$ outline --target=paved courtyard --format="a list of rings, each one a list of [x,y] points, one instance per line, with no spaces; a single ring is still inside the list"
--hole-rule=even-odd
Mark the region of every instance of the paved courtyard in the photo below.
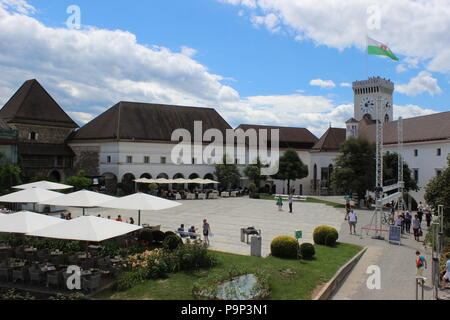
[[[294,236],[296,230],[302,230],[304,235],[304,242],[312,242],[312,232],[318,225],[327,225],[332,226],[340,230],[342,224],[343,214],[342,210],[319,204],[298,202],[294,203],[294,214],[289,214],[285,204],[283,212],[278,212],[275,201],[265,200],[254,200],[246,198],[232,198],[228,199],[179,201],[184,205],[172,209],[155,212],[142,212],[140,222],[152,225],[161,225],[163,231],[174,231],[183,223],[187,227],[193,225],[201,231],[203,219],[208,219],[214,235],[211,239],[211,249],[219,251],[248,255],[250,254],[250,245],[240,242],[240,228],[253,226],[261,230],[263,242],[262,251],[263,256],[270,255],[270,243],[273,238],[282,235]],[[104,217],[110,216],[115,219],[119,213],[124,220],[133,217],[137,224],[137,212],[120,210],[90,209],[87,214],[100,214]],[[74,209],[70,212],[75,216],[81,214],[80,210]]]

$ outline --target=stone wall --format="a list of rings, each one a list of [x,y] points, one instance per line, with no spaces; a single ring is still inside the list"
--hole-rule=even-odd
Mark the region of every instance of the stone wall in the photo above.
[[[96,176],[100,175],[100,147],[96,146],[70,146],[75,154],[74,164],[73,169],[75,173],[81,171],[79,170],[83,170],[87,173],[85,175]]]
[[[10,124],[11,127],[18,130],[19,137],[19,141],[31,143],[43,143],[60,144],[64,143],[73,130],[74,129],[68,128],[55,127],[43,126],[32,125],[18,124]],[[38,134],[37,140],[32,141],[29,139],[29,135],[32,131]]]

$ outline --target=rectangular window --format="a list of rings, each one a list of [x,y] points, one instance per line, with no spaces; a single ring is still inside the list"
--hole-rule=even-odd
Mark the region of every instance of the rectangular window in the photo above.
[[[133,157],[131,156],[127,156],[126,158],[126,162],[129,164],[133,163]]]
[[[107,163],[111,163],[112,161],[112,157],[111,156],[107,156]]]
[[[417,157],[418,157],[418,151],[416,148],[414,151],[414,156]]]
[[[166,161],[166,157],[161,157],[161,164],[166,164],[167,160]]]
[[[438,148],[437,151],[437,156],[441,156],[441,152],[442,154],[441,149],[442,148]]]
[[[442,169],[436,169],[436,176],[438,176],[442,173]]]
[[[145,164],[149,164],[150,162],[150,157],[149,156],[145,156],[144,158],[144,162]]]
[[[414,180],[417,182],[419,181],[419,169],[413,169]]]

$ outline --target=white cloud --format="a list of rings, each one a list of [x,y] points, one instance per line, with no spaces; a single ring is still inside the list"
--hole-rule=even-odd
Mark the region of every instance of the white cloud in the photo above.
[[[401,106],[397,105],[394,105],[394,119],[398,119],[400,116],[405,119],[406,118],[410,118],[414,117],[427,115],[436,113],[436,111],[431,109],[423,108],[419,106],[410,104],[408,105]]]
[[[343,0],[260,0],[249,4],[245,1],[233,0],[218,0],[240,7],[250,12],[250,16],[266,17],[271,16],[273,22],[277,16],[277,27],[288,31],[297,41],[311,40],[318,45],[323,45],[341,50],[351,47],[365,48],[366,41],[365,37],[367,33],[390,46],[394,53],[417,59],[417,63],[431,60],[428,65],[429,71],[450,72],[450,42],[446,41],[450,32],[450,1],[444,0]],[[380,28],[376,30],[367,30],[367,23],[370,17],[367,12],[368,8],[375,5],[379,7],[380,17]],[[267,28],[272,31],[273,26],[265,24]]]
[[[70,117],[71,117],[76,121],[81,122],[79,123],[85,124],[89,122],[95,118],[95,114],[83,112],[79,112],[69,111],[68,113]]]
[[[336,87],[335,83],[331,80],[313,79],[315,80],[311,80],[310,83],[311,86],[318,86],[324,88],[332,88]]]
[[[353,84],[344,82],[339,85],[342,87],[350,87],[351,89],[352,85]]]
[[[305,95],[303,90],[292,94],[241,97],[235,89],[221,82],[230,78],[211,73],[205,66],[193,59],[195,49],[185,47],[178,53],[163,47],[141,45],[134,35],[128,32],[89,28],[82,30],[73,30],[47,27],[31,16],[6,10],[4,6],[0,7],[0,105],[6,102],[23,82],[28,79],[36,78],[74,119],[84,124],[116,103],[123,100],[214,107],[231,125],[238,125],[242,123],[270,124],[309,128],[316,136],[321,136],[329,126],[330,121],[336,127],[344,127],[346,122],[353,114],[353,104],[334,105],[332,98]],[[406,111],[420,114],[421,108],[417,106]],[[257,2],[246,1],[244,5],[250,8]],[[328,87],[336,85],[328,79]]]
[[[24,0],[0,0],[0,7],[1,7],[6,10],[13,10],[23,14],[31,14],[36,13],[37,10],[31,5],[29,4]]]
[[[401,93],[405,94],[409,96],[415,96],[424,92],[427,92],[432,95],[441,93],[442,91],[438,84],[437,78],[433,78],[431,73],[427,71],[422,71],[414,78],[412,78],[408,84],[397,85],[396,90]]]

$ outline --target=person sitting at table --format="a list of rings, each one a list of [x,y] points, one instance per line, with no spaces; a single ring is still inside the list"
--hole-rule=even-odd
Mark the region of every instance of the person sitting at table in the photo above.
[[[190,239],[192,240],[196,240],[198,238],[193,234],[196,234],[196,231],[195,226],[191,226],[188,231],[190,235]]]
[[[111,218],[111,216],[108,215],[107,218],[109,221]]]
[[[180,229],[179,227],[177,231],[180,233],[181,238],[184,238],[188,237],[185,232],[185,225],[183,224],[181,224]]]
[[[129,222],[129,223],[133,225],[135,224],[134,220],[131,216]]]
[[[122,217],[121,219],[121,215],[120,214],[116,220],[118,222],[123,222]]]
[[[65,216],[64,212],[61,212],[60,217],[60,219],[66,220],[66,216]]]
[[[67,217],[66,215],[66,220],[72,220],[71,212],[68,212]]]

